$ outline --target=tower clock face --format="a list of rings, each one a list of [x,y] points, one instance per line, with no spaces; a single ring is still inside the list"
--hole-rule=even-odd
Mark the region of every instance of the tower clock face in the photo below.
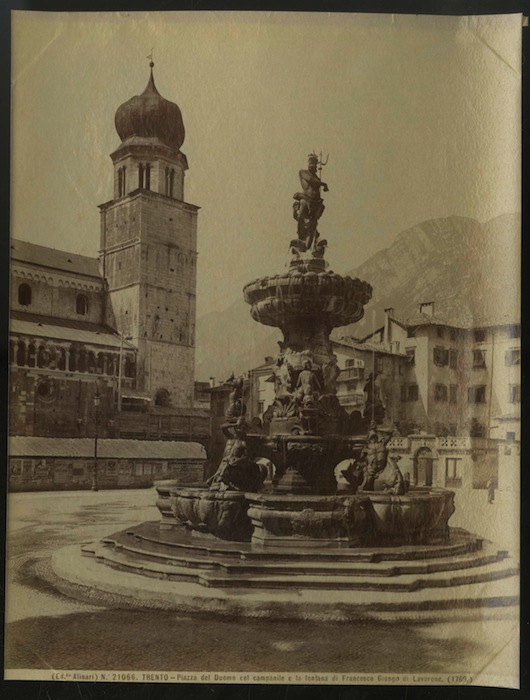
[[[37,383],[36,390],[36,395],[39,401],[46,403],[50,403],[54,401],[58,398],[58,387],[57,382],[53,379],[48,378],[44,378]]]

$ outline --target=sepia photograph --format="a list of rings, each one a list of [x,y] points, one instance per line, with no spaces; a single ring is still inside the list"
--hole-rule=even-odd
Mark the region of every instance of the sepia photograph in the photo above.
[[[256,12],[14,12],[12,16],[11,191],[6,584],[4,673],[7,680],[166,683],[520,687],[519,559],[521,355],[521,14],[469,16]]]

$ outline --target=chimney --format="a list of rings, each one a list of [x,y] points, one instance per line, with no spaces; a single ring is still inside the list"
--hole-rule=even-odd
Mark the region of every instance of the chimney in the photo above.
[[[388,345],[392,341],[391,334],[391,323],[390,319],[394,313],[394,308],[392,307],[384,308],[385,316],[384,333],[383,342]]]
[[[215,379],[214,377],[210,377],[209,380],[210,388],[214,388],[216,384],[215,383]]]
[[[420,303],[419,308],[419,312],[424,314],[430,317],[434,317],[434,303],[435,302],[432,301],[428,302]]]

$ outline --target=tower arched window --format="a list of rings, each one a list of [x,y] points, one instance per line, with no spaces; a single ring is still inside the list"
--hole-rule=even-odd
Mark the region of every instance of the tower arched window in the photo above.
[[[86,296],[82,294],[78,294],[76,300],[76,313],[80,315],[86,315],[88,312],[88,300]]]
[[[144,167],[145,167],[145,189],[150,190],[150,181],[151,165],[152,164],[146,163]]]
[[[126,166],[122,166],[122,167],[118,169],[118,194],[120,197],[126,195]]]
[[[24,283],[18,286],[18,303],[21,305],[27,306],[31,304],[32,298],[32,289],[28,284]]]
[[[165,172],[165,190],[166,196],[173,197],[174,195],[174,184],[175,170],[172,168],[166,167]]]
[[[143,163],[139,163],[138,168],[138,186],[141,190],[144,186],[144,167]]]

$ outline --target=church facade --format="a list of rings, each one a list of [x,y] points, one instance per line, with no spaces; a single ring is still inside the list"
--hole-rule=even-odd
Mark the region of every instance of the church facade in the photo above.
[[[152,68],[146,89],[119,107],[114,122],[121,142],[111,156],[114,173],[113,198],[99,206],[101,220],[99,258],[92,258],[12,239],[11,246],[10,401],[10,434],[31,437],[109,437],[120,438],[197,440],[206,445],[209,433],[209,414],[205,408],[194,405],[194,376],[198,207],[184,200],[184,177],[189,164],[181,149],[185,133],[180,107],[162,97],[155,86]]]

